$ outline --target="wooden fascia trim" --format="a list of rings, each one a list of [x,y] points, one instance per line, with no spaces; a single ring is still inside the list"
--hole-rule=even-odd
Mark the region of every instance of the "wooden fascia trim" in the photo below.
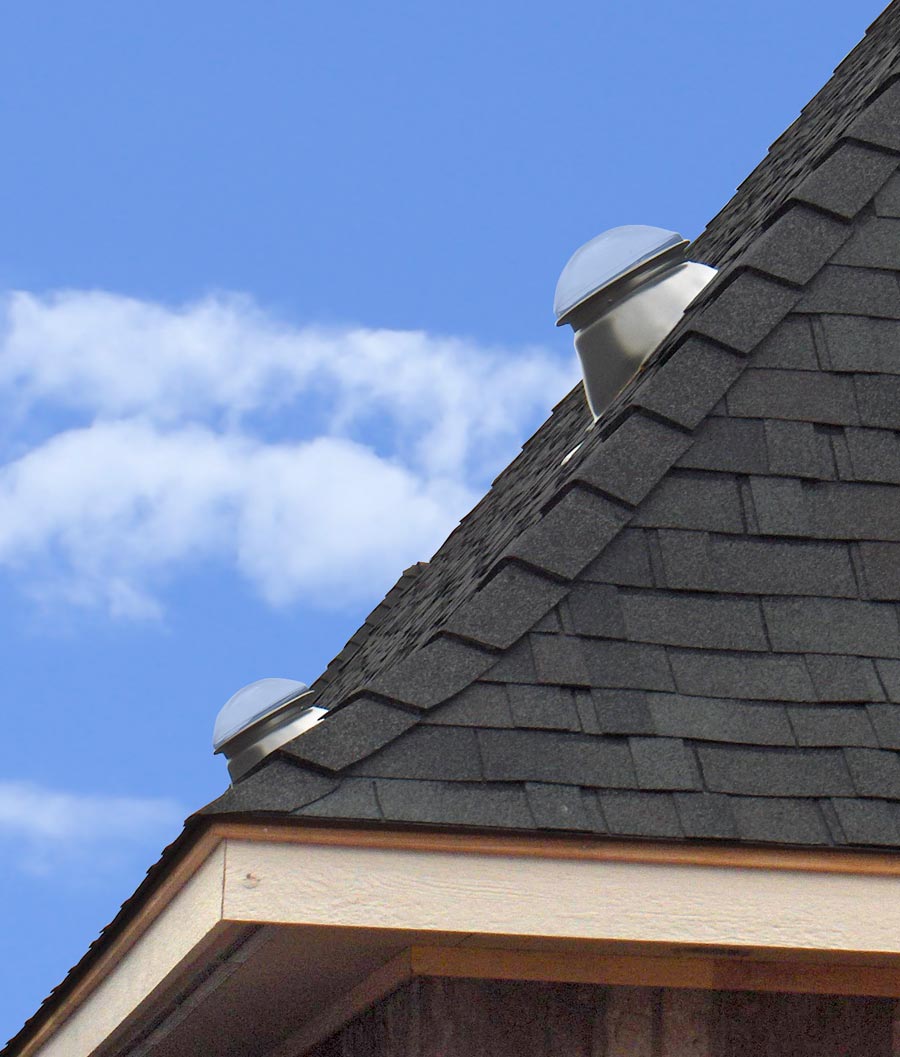
[[[199,834],[181,857],[161,878],[144,903],[124,924],[95,961],[77,978],[59,1005],[51,1011],[17,1052],[16,1057],[29,1057],[39,1049],[82,1003],[110,974],[147,931],[174,897],[186,884],[222,841],[222,837],[209,829]]]
[[[246,841],[263,843],[447,853],[614,863],[674,865],[887,877],[900,876],[900,855],[890,853],[805,849],[747,847],[734,845],[692,845],[668,842],[615,841],[603,838],[440,832],[430,830],[366,828],[258,821],[231,821],[211,822],[193,838],[171,866],[163,865],[159,880],[129,917],[126,903],[124,922],[105,943],[101,952],[80,975],[77,970],[69,991],[21,1044],[18,1057],[30,1057],[109,975],[222,841]]]
[[[610,840],[601,838],[487,834],[286,825],[261,822],[225,822],[215,824],[210,831],[221,839],[330,846],[521,857],[566,860],[719,867],[875,876],[900,876],[900,854],[826,849],[801,849]]]
[[[446,977],[696,989],[703,990],[733,990],[890,997],[900,997],[900,968],[874,965],[796,962],[782,960],[734,959],[671,954],[665,956],[543,952],[457,947],[412,947],[410,953],[413,975]]]

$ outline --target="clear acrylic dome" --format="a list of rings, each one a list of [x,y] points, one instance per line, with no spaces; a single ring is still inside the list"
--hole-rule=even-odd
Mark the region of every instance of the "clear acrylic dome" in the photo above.
[[[309,689],[307,685],[299,681],[281,678],[263,678],[245,686],[234,694],[221,709],[214,724],[213,745],[214,752],[219,752],[228,741],[253,724],[304,693]]]
[[[557,284],[554,300],[554,312],[558,320],[594,293],[648,261],[685,242],[680,234],[660,228],[642,225],[628,225],[611,229],[597,236],[579,248],[564,267]]]

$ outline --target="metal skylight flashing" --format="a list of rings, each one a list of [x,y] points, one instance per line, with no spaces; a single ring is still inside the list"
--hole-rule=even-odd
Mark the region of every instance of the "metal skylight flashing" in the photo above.
[[[557,325],[570,324],[575,332],[575,347],[581,361],[587,400],[596,421],[680,320],[686,308],[716,273],[714,268],[684,259],[688,242],[677,232],[634,224],[605,232],[578,249],[564,268],[557,285],[554,303]]]

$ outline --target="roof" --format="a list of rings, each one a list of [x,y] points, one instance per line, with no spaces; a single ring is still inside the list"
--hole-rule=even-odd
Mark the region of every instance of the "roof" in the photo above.
[[[593,430],[580,384],[564,400],[429,563],[408,570],[312,688],[332,715],[264,763],[196,816],[90,951],[7,1047],[10,1053],[42,1024],[141,905],[205,820],[221,817],[344,820],[771,843],[900,848],[900,636],[896,604],[900,591],[900,2],[895,0],[690,249],[691,258],[719,266],[720,273],[639,377]]]
[[[900,5],[894,3],[694,245],[689,255],[722,269],[648,367],[592,430],[580,385],[568,396],[429,563],[408,572],[312,688],[331,715],[266,760],[205,812],[546,830],[655,838],[900,847],[900,340]]]

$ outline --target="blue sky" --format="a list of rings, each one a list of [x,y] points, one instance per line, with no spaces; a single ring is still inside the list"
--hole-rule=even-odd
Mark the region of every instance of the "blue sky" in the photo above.
[[[753,4],[633,2],[383,4],[216,0],[54,3],[36,0],[0,12],[0,233],[0,669],[6,749],[0,771],[0,920],[8,969],[0,993],[0,1037],[12,1035],[117,910],[188,814],[224,790],[228,776],[209,746],[215,711],[240,685],[269,674],[312,681],[408,563],[427,557],[575,379],[569,334],[554,330],[550,304],[558,272],[576,246],[614,224],[651,223],[696,236],[879,12],[881,1],[760,0]]]

